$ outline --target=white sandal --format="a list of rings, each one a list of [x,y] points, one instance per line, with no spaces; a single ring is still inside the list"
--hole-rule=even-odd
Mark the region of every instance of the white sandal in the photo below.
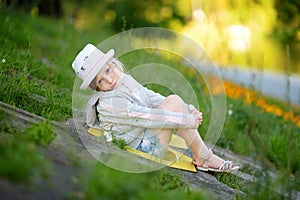
[[[193,157],[193,163],[196,167],[198,170],[203,171],[221,172],[230,172],[236,170],[237,170],[241,167],[232,165],[233,162],[231,161],[223,161],[219,168],[214,168],[207,166],[209,167],[204,167],[203,164],[208,161],[213,154],[213,153],[210,149],[208,154],[203,158],[202,158],[200,162],[202,164],[196,164],[196,161]]]

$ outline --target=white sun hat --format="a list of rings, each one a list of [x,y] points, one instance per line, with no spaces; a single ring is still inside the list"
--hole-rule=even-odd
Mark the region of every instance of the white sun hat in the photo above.
[[[73,68],[77,76],[83,80],[83,82],[80,87],[80,89],[86,89],[98,73],[102,68],[108,61],[108,60],[114,56],[114,51],[113,49],[109,50],[106,54],[104,53],[93,45],[91,44],[87,44],[78,54],[74,60],[72,64],[72,68]]]

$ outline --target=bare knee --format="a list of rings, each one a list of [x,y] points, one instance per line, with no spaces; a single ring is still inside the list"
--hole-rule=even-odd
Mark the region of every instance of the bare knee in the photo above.
[[[166,102],[171,103],[178,103],[180,98],[178,95],[174,94],[167,96],[165,100]]]
[[[165,100],[163,101],[159,107],[166,110],[177,112],[185,112],[186,107],[184,103],[180,97],[177,95],[174,94],[167,96]]]

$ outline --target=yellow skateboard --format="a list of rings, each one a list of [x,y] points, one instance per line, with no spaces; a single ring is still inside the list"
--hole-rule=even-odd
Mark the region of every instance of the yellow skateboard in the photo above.
[[[167,151],[165,155],[162,159],[143,152],[137,150],[129,147],[125,150],[134,154],[153,161],[156,162],[160,163],[173,168],[185,170],[195,172],[197,171],[193,163],[192,162],[192,158],[189,157],[180,152],[175,150],[170,147],[175,147],[184,149],[188,149],[188,148],[185,142],[181,137],[174,134],[172,134],[171,141]],[[103,135],[102,131],[98,129],[92,128],[88,128],[88,133],[94,136],[98,137],[102,135]]]

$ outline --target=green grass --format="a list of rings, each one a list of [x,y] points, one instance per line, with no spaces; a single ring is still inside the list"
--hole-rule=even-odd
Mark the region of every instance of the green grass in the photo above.
[[[71,67],[71,63],[76,53],[88,42],[97,44],[113,33],[99,29],[100,33],[75,30],[72,25],[62,20],[52,20],[40,17],[35,17],[22,13],[13,13],[0,9],[0,81],[0,100],[43,117],[49,120],[64,121],[72,116],[72,89],[75,76]],[[245,172],[259,174],[258,183],[249,184],[241,182],[237,177],[226,174],[216,175],[219,180],[232,187],[242,191],[251,199],[273,198],[278,200],[282,197],[266,186],[279,187],[282,193],[287,194],[287,199],[294,188],[300,190],[300,129],[293,123],[269,113],[263,111],[254,105],[244,103],[243,99],[237,100],[227,98],[227,107],[233,111],[231,115],[227,115],[222,135],[216,144],[239,154],[249,156],[262,163],[263,171],[258,171],[248,168],[241,169]],[[157,172],[141,175],[122,173],[97,164],[83,182],[83,196],[87,199],[105,199],[120,198],[127,195],[133,199],[172,199],[200,199],[199,193],[188,191],[187,187],[181,178],[170,173]],[[45,174],[44,165],[45,159],[38,150],[48,145],[54,138],[51,126],[45,122],[38,125],[33,125],[23,132],[12,127],[8,124],[1,124],[0,157],[0,176],[13,181],[29,181],[32,173]],[[187,78],[192,85],[194,90],[198,91],[199,106],[204,112],[205,119],[199,131],[204,133],[210,121],[210,105],[205,84],[186,67],[187,63],[180,62],[176,59],[163,59],[165,65],[172,66]],[[161,63],[163,58],[157,57],[148,52],[137,52],[120,58],[129,67],[142,63],[157,62]],[[287,112],[291,108],[287,105],[272,99],[265,99],[271,104],[278,105]],[[170,93],[169,89],[152,84],[148,86],[166,95]],[[277,170],[280,174],[275,180],[267,175],[267,170]],[[300,113],[298,108],[292,108],[296,116]],[[18,168],[19,165],[24,165],[23,169]]]
[[[0,90],[1,95],[0,100],[7,103],[29,111],[45,118],[58,121],[63,121],[72,116],[71,103],[72,91],[75,75],[72,69],[71,64],[76,54],[88,41],[97,44],[104,38],[110,34],[102,30],[102,34],[93,33],[89,34],[83,31],[79,32],[74,29],[72,25],[62,20],[52,20],[41,17],[35,17],[21,12],[17,13],[8,12],[6,9],[2,8],[0,14],[0,20],[1,24],[0,31],[0,77],[1,81]]]
[[[261,112],[260,109],[253,105],[245,105],[242,100],[236,100],[233,102],[228,101],[230,104],[234,103],[233,111],[232,115],[228,116],[225,123],[224,131],[218,143],[219,145],[232,150],[237,153],[253,157],[257,159],[261,159],[267,165],[279,169],[289,169],[292,174],[297,174],[300,166],[300,151],[298,150],[300,146],[300,129],[293,123],[285,120],[270,113]]]
[[[54,134],[52,125],[48,122],[44,122],[44,121],[37,124],[33,124],[26,129],[25,128],[24,136],[26,139],[35,143],[40,146],[46,147],[47,146],[54,140],[55,136]]]
[[[0,87],[1,95],[0,100],[9,104],[14,105],[22,109],[30,111],[40,116],[50,119],[61,120],[66,118],[71,115],[70,102],[71,104],[70,91],[70,84],[67,84],[59,75],[55,61],[50,60],[51,56],[54,56],[50,50],[47,55],[37,55],[36,52],[42,53],[41,47],[36,45],[44,41],[42,39],[48,37],[42,34],[38,35],[38,30],[33,27],[33,24],[39,24],[38,20],[26,15],[16,16],[11,16],[7,13],[1,11],[1,34],[0,38],[1,42],[0,53],[0,58],[4,61],[0,63],[1,70],[0,79],[3,81]],[[61,70],[67,72],[69,71],[65,63],[62,63]],[[28,23],[23,23],[16,18],[24,18]],[[69,73],[59,73],[64,74],[70,79],[71,75],[70,71]],[[55,26],[48,21],[48,26]],[[47,59],[49,63],[45,64]],[[43,43],[46,43],[48,39]]]
[[[153,172],[141,174],[133,174],[120,172],[109,168],[104,168],[102,164],[98,163],[94,168],[91,173],[91,178],[86,181],[85,186],[85,193],[84,199],[114,199],[118,200],[125,199],[150,199],[148,200],[157,199],[192,199],[206,199],[210,196],[207,194],[201,194],[195,191],[193,192],[189,191],[186,183],[184,183],[178,175],[171,174],[165,170],[158,172]]]
[[[48,125],[46,131],[44,124],[39,125],[33,125],[24,130],[17,129],[12,127],[10,123],[5,120],[4,112],[3,114],[1,110],[0,115],[0,156],[0,177],[10,180],[14,182],[23,182],[27,183],[33,180],[33,177],[38,177],[47,178],[47,174],[49,174],[48,161],[44,156],[40,148],[45,145],[52,141],[53,137],[51,130]],[[44,133],[41,136],[41,130]]]
[[[225,176],[218,177],[220,181],[239,189],[245,192],[254,199],[260,199],[269,198],[274,199],[289,198],[293,190],[300,190],[299,178],[300,176],[300,153],[299,149],[300,145],[300,129],[292,122],[287,121],[270,113],[263,112],[254,105],[244,103],[243,99],[237,100],[228,99],[228,104],[231,104],[232,114],[227,116],[223,133],[217,144],[225,148],[230,149],[239,154],[252,157],[254,161],[260,163],[263,170],[259,171],[246,167],[241,170],[250,174],[255,174],[258,179],[258,183],[254,184],[244,183],[239,180],[235,177]],[[276,177],[267,176],[267,171],[277,171]],[[287,196],[282,196],[275,192],[273,188],[279,188],[280,193]]]

